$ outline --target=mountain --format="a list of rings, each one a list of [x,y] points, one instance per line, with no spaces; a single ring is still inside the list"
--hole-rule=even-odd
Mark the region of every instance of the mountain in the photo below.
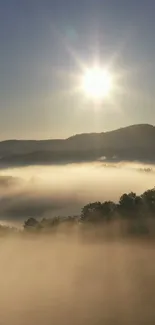
[[[148,124],[140,124],[138,125],[134,125],[107,132],[99,133],[78,134],[68,138],[69,139],[45,140],[41,140],[37,141],[33,140],[9,140],[0,142],[0,166],[2,167],[10,165],[19,165],[42,164],[61,163],[85,161],[91,161],[99,159],[101,157],[106,157],[107,160],[127,160],[132,161],[137,160],[145,162],[155,162],[155,127]]]

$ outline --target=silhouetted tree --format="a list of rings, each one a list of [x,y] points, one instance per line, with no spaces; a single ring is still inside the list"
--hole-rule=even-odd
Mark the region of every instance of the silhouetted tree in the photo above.
[[[114,202],[110,201],[104,201],[106,202],[102,203],[101,211],[102,213],[102,217],[103,217],[108,221],[112,220],[111,219],[114,215],[115,214],[117,205]]]
[[[39,223],[35,218],[30,218],[26,220],[24,224],[24,229],[29,230],[36,230],[40,228],[40,224]]]
[[[130,217],[130,218],[139,216],[140,213],[142,208],[142,199],[141,197],[136,195],[135,193],[131,192],[128,194],[126,194],[126,193],[121,196],[119,201],[118,210],[121,214],[121,215],[126,217]]]
[[[81,221],[88,221],[95,222],[99,221],[110,220],[113,215],[115,210],[116,210],[116,204],[111,201],[105,201],[104,203],[98,202],[90,203],[84,206],[81,213]]]
[[[99,220],[101,218],[102,214],[102,206],[101,202],[93,202],[95,203],[90,203],[86,205],[82,208],[81,215],[81,221],[88,221],[95,222]]]
[[[144,209],[145,209],[145,213],[148,213],[152,215],[153,216],[155,216],[155,188],[153,188],[153,189],[145,191],[142,195],[141,197],[142,197]]]

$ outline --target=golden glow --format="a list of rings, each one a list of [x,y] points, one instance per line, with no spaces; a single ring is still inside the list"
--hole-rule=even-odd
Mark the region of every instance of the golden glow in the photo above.
[[[113,84],[112,80],[112,76],[109,72],[108,70],[103,70],[97,67],[94,68],[86,70],[83,76],[82,81],[82,89],[86,96],[93,99],[98,100],[104,99],[105,97],[109,96],[110,93],[112,89],[112,84]]]

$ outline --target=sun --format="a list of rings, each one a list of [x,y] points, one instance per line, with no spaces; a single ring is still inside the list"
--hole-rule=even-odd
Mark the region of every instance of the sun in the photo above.
[[[101,100],[109,96],[111,92],[113,83],[112,78],[112,76],[108,70],[103,69],[96,67],[91,69],[91,68],[86,70],[83,75],[82,80],[82,90],[86,96],[95,100]]]

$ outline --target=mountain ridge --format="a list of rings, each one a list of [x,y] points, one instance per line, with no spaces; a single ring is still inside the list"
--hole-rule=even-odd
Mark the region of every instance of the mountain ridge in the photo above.
[[[155,126],[151,124],[146,123],[143,123],[139,124],[134,124],[118,128],[106,131],[100,132],[84,132],[75,134],[70,136],[66,138],[56,138],[38,139],[16,139],[18,138],[2,140],[1,139],[0,143],[15,142],[26,142],[24,141],[31,142],[37,142],[54,141],[62,141],[70,139],[77,136],[88,135],[94,135],[105,134],[117,131],[125,130],[135,128],[141,128],[143,127],[151,129],[155,128]]]
[[[107,160],[111,160],[114,156],[121,160],[137,160],[155,162],[155,126],[148,124],[136,124],[110,131],[98,133],[87,133],[77,134],[65,139],[30,140],[6,140],[0,142],[0,166],[11,165],[39,164],[61,163],[85,161],[92,161],[104,156]]]
[[[155,126],[151,124],[143,123],[141,124],[135,124],[127,126],[122,127],[112,130],[101,132],[93,132],[81,133],[73,135],[67,138],[68,139],[78,136],[85,135],[92,135],[105,134],[118,131],[136,128],[148,128],[150,129],[155,128]]]

